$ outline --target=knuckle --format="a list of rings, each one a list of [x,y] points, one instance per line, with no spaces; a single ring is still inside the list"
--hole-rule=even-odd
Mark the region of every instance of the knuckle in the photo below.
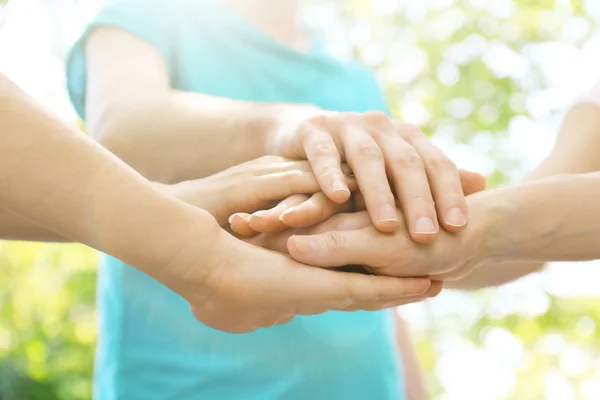
[[[413,139],[424,138],[425,136],[424,134],[419,127],[413,124],[405,123],[399,123],[397,126],[402,136],[408,139]]]
[[[307,172],[311,172],[312,170],[310,162],[306,160],[303,160],[299,161],[293,161],[293,165],[295,170],[303,171]]]
[[[434,206],[435,204],[433,199],[429,193],[428,195],[424,195],[418,196],[413,197],[413,204],[418,206],[419,207],[419,211],[423,212],[424,211],[428,211],[430,215],[431,214],[435,214]]]
[[[371,126],[379,128],[387,128],[391,126],[391,121],[387,114],[381,111],[376,110],[372,111],[365,112],[363,117],[367,123]]]
[[[449,158],[443,154],[439,154],[427,161],[428,167],[437,170],[456,170],[457,172],[457,167],[455,163]],[[457,177],[458,179],[458,174]]]
[[[284,157],[272,155],[266,155],[261,157],[256,160],[257,161],[262,164],[272,164],[284,162],[287,160]]]
[[[313,144],[313,152],[314,156],[319,157],[325,157],[338,156],[337,148],[331,143],[329,143],[321,141],[322,142],[317,142]]]
[[[279,179],[285,184],[291,187],[293,185],[297,182],[301,174],[301,172],[294,170],[290,170],[292,171],[286,171],[282,173],[281,174],[278,178]]]
[[[373,141],[361,140],[356,143],[355,146],[356,151],[360,157],[367,158],[373,160],[379,160],[383,159],[383,156],[381,150]]]
[[[463,207],[466,203],[465,198],[461,191],[459,192],[457,188],[457,192],[453,193],[446,193],[441,197],[443,198],[436,200],[443,205],[444,208],[459,207]]]
[[[343,232],[337,231],[331,231],[326,236],[325,244],[328,249],[343,249],[347,247],[347,241],[345,236]]]
[[[318,171],[314,171],[319,175],[332,177],[340,175],[340,171],[338,166],[333,165],[325,165]]]
[[[424,164],[423,161],[416,151],[411,147],[407,146],[404,150],[396,152],[391,155],[389,160],[392,165],[401,167],[406,168],[424,168]]]
[[[303,124],[304,125],[310,129],[314,129],[315,127],[320,128],[324,128],[327,126],[330,117],[326,115],[322,114],[319,115],[311,116],[304,121]]]
[[[380,282],[377,282],[374,286],[374,291],[375,297],[377,300],[381,300],[385,298],[389,293],[386,292],[383,286]]]

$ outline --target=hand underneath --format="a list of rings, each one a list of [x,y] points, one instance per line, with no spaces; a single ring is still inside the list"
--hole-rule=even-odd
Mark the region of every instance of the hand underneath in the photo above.
[[[290,196],[283,205],[294,205],[298,198],[304,200],[311,197],[303,195],[319,192],[319,185],[307,161],[296,161],[276,156],[266,156],[233,167],[206,178],[182,182],[174,185],[155,184],[171,196],[207,211],[216,218],[220,225],[226,224],[232,214],[240,212],[249,213],[270,207],[277,202]],[[345,184],[352,189],[356,189],[356,181],[347,174]],[[347,166],[342,167],[349,173]]]
[[[470,273],[472,269],[482,261],[477,258],[480,236],[470,228],[455,234],[441,232],[433,243],[421,244],[413,241],[406,229],[401,228],[392,233],[382,234],[375,229],[364,212],[350,214],[338,214],[328,222],[331,228],[337,224],[352,224],[353,230],[334,230],[312,235],[293,235],[287,241],[286,246],[289,253],[297,261],[321,267],[335,267],[353,264],[363,265],[370,271],[379,275],[406,277],[424,276],[436,280],[450,280],[459,279]]]
[[[188,235],[187,246],[181,248],[168,265],[153,276],[186,299],[190,304],[193,312],[197,319],[210,327],[232,333],[244,333],[263,327],[286,323],[298,314],[307,315],[318,314],[331,310],[349,311],[354,310],[377,310],[422,300],[440,291],[438,285],[425,278],[412,278],[404,279],[337,272],[300,264],[285,255],[270,251],[239,241],[218,228],[206,230],[206,220],[191,220],[187,229],[181,231]],[[210,236],[211,249],[201,247],[203,233]],[[178,241],[184,238],[171,238]]]
[[[268,233],[284,231],[289,228],[303,228],[312,226],[325,221],[334,215],[340,213],[366,210],[364,196],[359,192],[353,192],[350,198],[347,202],[339,204],[329,199],[322,191],[311,196],[295,195],[281,202],[271,209],[258,211],[252,214],[242,213],[233,214],[230,222],[232,231],[242,236],[252,236],[258,233]],[[484,176],[474,172],[463,170],[459,170],[461,185],[465,197],[481,191],[485,189],[486,183]],[[344,168],[345,176],[349,174]]]
[[[433,243],[421,244],[414,242],[406,230],[401,228],[392,233],[384,234],[377,231],[372,225],[366,212],[337,214],[326,221],[313,227],[302,229],[291,229],[280,233],[262,234],[245,240],[251,244],[290,254],[293,258],[304,263],[327,268],[334,268],[352,265],[364,266],[369,272],[382,275],[407,277],[412,276],[426,276],[434,280],[456,280],[465,276],[482,261],[478,257],[479,236],[469,227],[463,232],[456,234],[441,233]]]

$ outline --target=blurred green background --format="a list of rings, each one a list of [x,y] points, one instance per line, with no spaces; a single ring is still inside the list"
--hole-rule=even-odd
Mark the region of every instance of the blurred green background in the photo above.
[[[373,0],[323,1],[308,1],[304,16],[305,22],[324,33],[331,50],[341,57],[357,57],[377,71],[389,97],[396,118],[419,124],[459,165],[485,173],[493,186],[517,180],[550,151],[561,117],[577,95],[600,76],[600,1],[550,0]],[[600,399],[600,284],[600,264],[553,264],[547,270],[501,288],[472,293],[450,292],[426,303],[404,307],[400,311],[410,323],[433,398],[437,399]],[[0,242],[0,399],[89,399],[96,334],[94,297],[97,254],[83,246]],[[63,54],[101,2],[96,0],[15,0],[0,9],[0,70],[62,117],[77,121],[64,92]]]

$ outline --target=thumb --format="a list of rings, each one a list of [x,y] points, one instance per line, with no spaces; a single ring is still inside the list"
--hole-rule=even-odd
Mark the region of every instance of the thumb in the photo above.
[[[370,267],[378,267],[383,266],[383,257],[389,255],[389,250],[392,246],[387,237],[380,237],[376,241],[373,234],[374,228],[370,227],[358,230],[340,231],[331,231],[313,235],[295,235],[288,238],[287,246],[289,254],[295,259],[303,263],[321,267],[337,267],[352,264],[358,264]]]

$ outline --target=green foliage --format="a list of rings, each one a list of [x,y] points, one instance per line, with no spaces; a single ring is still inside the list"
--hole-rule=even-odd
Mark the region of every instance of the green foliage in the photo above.
[[[532,45],[559,42],[579,47],[593,34],[597,22],[586,15],[585,1],[525,0],[504,1],[484,0],[424,1],[403,1],[395,2],[350,0],[343,3],[343,25],[351,32],[350,39],[354,55],[378,71],[386,90],[393,114],[399,119],[419,124],[425,133],[435,137],[449,136],[454,142],[464,143],[494,162],[496,168],[487,176],[491,187],[509,182],[514,173],[524,168],[519,156],[507,153],[502,145],[506,140],[512,122],[519,118],[535,120],[540,116],[531,114],[527,102],[532,93],[543,93],[549,82],[542,65],[530,56]],[[597,378],[600,370],[594,363],[584,368],[569,370],[568,354],[583,352],[593,361],[600,358],[600,313],[597,299],[557,298],[547,294],[549,305],[545,312],[532,318],[515,312],[497,317],[485,312],[489,299],[500,295],[493,289],[469,296],[484,309],[478,322],[456,328],[459,337],[470,342],[477,349],[485,349],[483,340],[493,327],[509,334],[526,349],[517,367],[515,384],[507,399],[544,399],[544,375],[553,370],[561,371],[575,390],[575,395],[580,399],[586,378]],[[417,330],[415,336],[419,356],[427,375],[434,398],[441,398],[445,391],[437,370],[442,352],[436,344],[449,337],[449,328],[461,317],[458,309],[446,322],[431,315],[431,324],[425,329]],[[491,48],[501,49],[500,59],[518,58],[524,65],[525,73],[506,73],[495,69],[490,57]],[[578,36],[572,37],[564,33],[569,22],[589,27]],[[562,344],[553,351],[542,350],[550,337]],[[566,110],[557,107],[544,116],[549,119],[560,116]],[[491,144],[486,147],[477,145],[483,137]],[[438,7],[423,8],[422,4],[438,4]],[[400,6],[386,6],[393,3]]]
[[[89,399],[91,395],[91,377],[96,330],[94,309],[95,287],[96,255],[94,251],[78,245],[39,244],[11,242],[0,242],[0,275],[2,283],[0,287],[0,400],[16,400]]]

